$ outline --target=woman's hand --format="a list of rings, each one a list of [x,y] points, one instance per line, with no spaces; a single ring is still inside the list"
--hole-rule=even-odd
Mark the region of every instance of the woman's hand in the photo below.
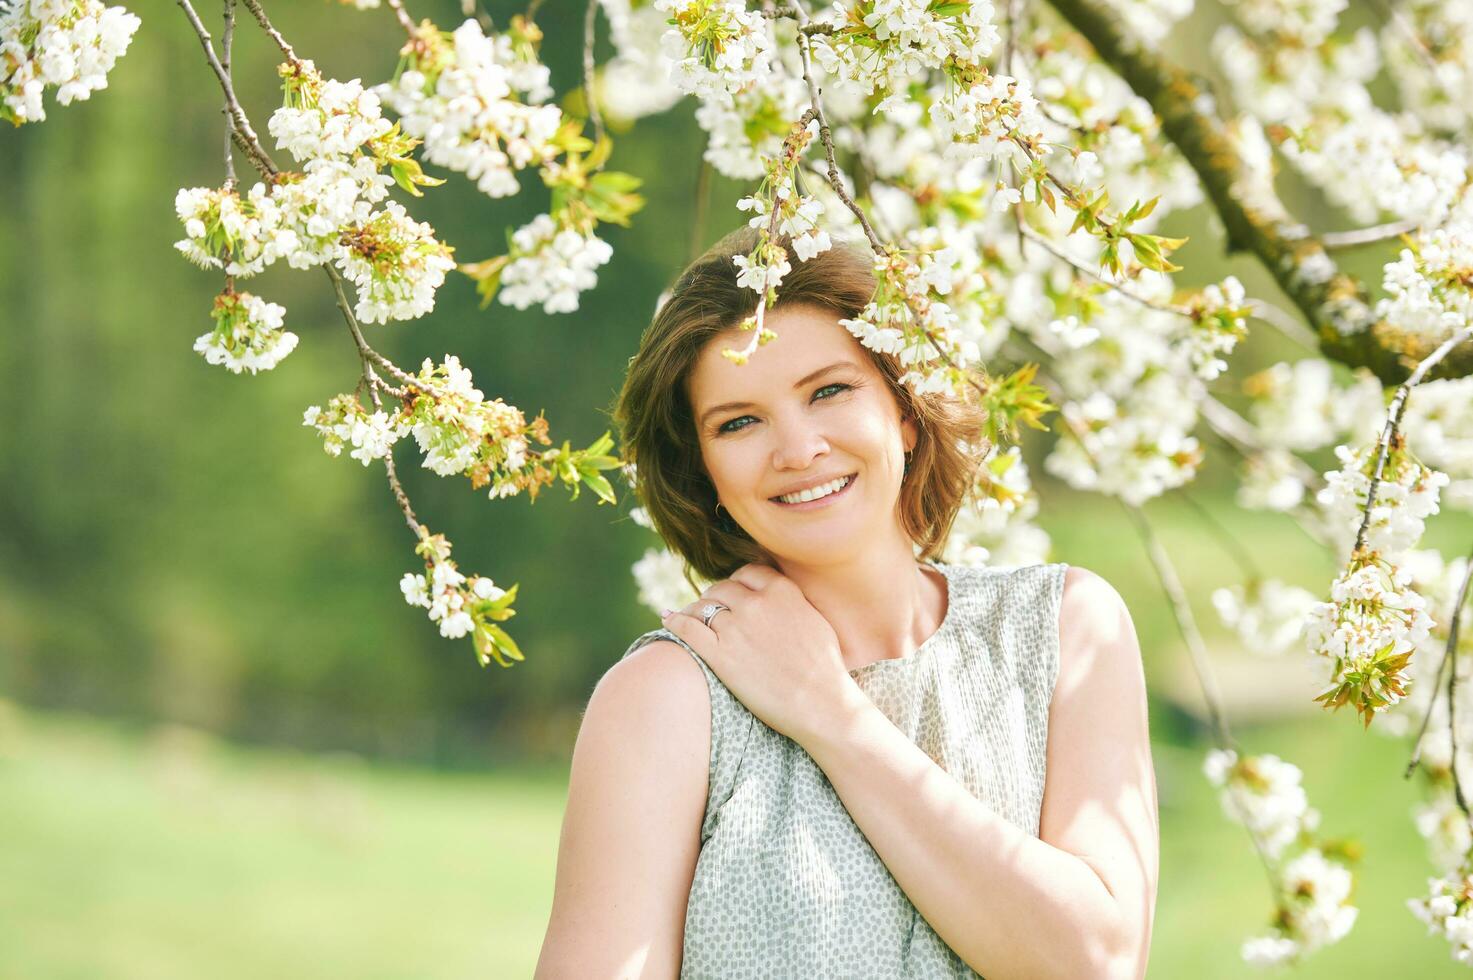
[[[811,733],[827,730],[833,713],[853,704],[852,698],[864,695],[845,669],[836,632],[791,580],[767,565],[750,563],[739,568],[729,579],[712,584],[697,601],[662,618],[664,626],[691,646],[749,711],[772,729],[802,744]],[[713,601],[730,607],[717,613],[709,627],[703,624],[700,609]]]

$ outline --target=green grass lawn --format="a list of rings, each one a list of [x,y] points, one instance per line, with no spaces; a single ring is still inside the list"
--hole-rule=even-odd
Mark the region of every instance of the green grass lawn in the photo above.
[[[23,980],[219,978],[511,978],[531,976],[549,909],[566,772],[449,774],[226,745],[183,729],[132,730],[91,719],[9,709],[0,735],[0,978]],[[1442,941],[1427,936],[1402,903],[1422,886],[1427,868],[1408,813],[1418,791],[1397,777],[1406,756],[1401,741],[1358,731],[1349,718],[1328,718],[1240,732],[1248,751],[1278,751],[1304,765],[1311,801],[1325,812],[1324,832],[1357,836],[1366,846],[1357,895],[1362,916],[1352,936],[1293,975],[1306,978],[1462,976]],[[1156,755],[1162,814],[1162,869],[1151,977],[1201,979],[1255,976],[1236,956],[1240,939],[1263,926],[1269,911],[1264,879],[1244,832],[1219,816],[1217,800],[1200,774],[1200,751],[1158,745]]]

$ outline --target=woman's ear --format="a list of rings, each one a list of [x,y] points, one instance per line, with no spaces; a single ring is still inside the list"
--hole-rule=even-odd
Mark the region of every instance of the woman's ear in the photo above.
[[[907,413],[902,413],[901,425],[904,450],[908,454],[915,449],[919,435],[919,427],[913,416]]]

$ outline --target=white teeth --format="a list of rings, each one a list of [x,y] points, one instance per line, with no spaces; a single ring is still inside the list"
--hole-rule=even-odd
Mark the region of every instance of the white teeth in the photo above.
[[[795,503],[811,501],[836,492],[842,489],[848,484],[850,477],[844,477],[824,485],[794,494],[781,496],[777,499],[786,503]]]

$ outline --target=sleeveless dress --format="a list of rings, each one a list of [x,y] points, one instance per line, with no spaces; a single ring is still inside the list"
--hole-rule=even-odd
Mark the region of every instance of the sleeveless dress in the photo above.
[[[623,656],[656,639],[673,640],[690,652],[707,677],[712,717],[708,791],[699,855],[687,904],[681,980],[796,978],[978,978],[944,942],[910,902],[845,808],[823,772],[799,744],[767,727],[739,702],[692,648],[662,627],[638,637]],[[948,606],[941,625],[911,656],[866,664],[849,673],[888,719],[994,811],[1024,831],[1037,837],[1044,786],[1048,712],[1058,669],[1058,611],[1067,565],[1060,563],[1006,569],[933,563],[948,579]]]

